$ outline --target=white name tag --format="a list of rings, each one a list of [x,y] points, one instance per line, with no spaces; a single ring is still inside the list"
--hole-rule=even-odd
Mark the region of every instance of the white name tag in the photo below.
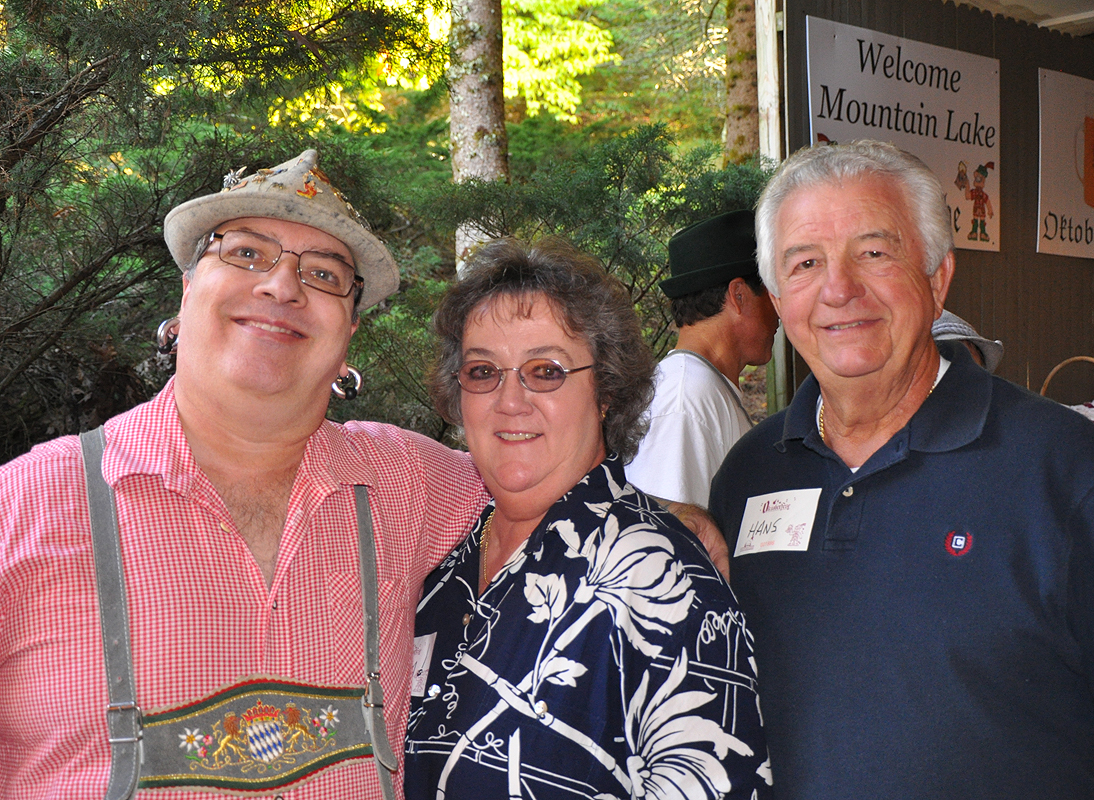
[[[750,497],[747,501],[733,557],[758,552],[783,551],[807,551],[821,491],[820,487],[785,491]]]
[[[437,634],[435,632],[430,634],[415,637],[413,644],[413,667],[411,687],[411,695],[416,698],[425,696],[429,668]]]

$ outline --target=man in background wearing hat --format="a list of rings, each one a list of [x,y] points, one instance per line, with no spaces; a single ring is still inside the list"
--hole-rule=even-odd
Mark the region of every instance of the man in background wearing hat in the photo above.
[[[193,791],[253,791],[294,800],[401,796],[402,776],[390,777],[400,762],[408,708],[414,611],[423,578],[458,542],[487,500],[470,458],[413,433],[374,423],[335,424],[325,419],[330,393],[352,395],[361,376],[344,361],[359,312],[397,290],[398,273],[389,253],[317,167],[315,150],[271,169],[226,176],[224,191],[175,207],[165,220],[165,238],[184,275],[180,316],[161,325],[161,349],[177,344],[177,373],[155,399],[110,420],[84,442],[71,435],[45,444],[0,468],[0,798],[132,797],[138,780],[160,800],[194,797]]]
[[[932,324],[931,335],[935,342],[952,341],[961,342],[968,350],[976,362],[990,373],[994,373],[1004,354],[1004,347],[1000,340],[989,340],[981,336],[967,321],[947,310],[943,310],[939,318]]]
[[[659,285],[669,298],[678,333],[677,346],[659,363],[655,396],[650,409],[650,428],[634,460],[626,467],[629,480],[644,491],[663,500],[708,507],[710,481],[730,448],[752,425],[739,388],[739,375],[746,365],[765,365],[770,359],[779,320],[760,277],[755,259],[754,216],[749,210],[739,210],[714,217],[681,230],[668,243],[671,276]]]

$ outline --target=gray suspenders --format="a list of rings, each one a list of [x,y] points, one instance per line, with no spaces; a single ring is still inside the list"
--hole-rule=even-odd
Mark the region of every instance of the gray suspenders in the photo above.
[[[105,430],[101,427],[81,435],[88,498],[100,617],[108,690],[107,720],[111,755],[111,765],[106,800],[127,800],[135,795],[140,774],[141,752],[141,712],[137,704],[132,665],[127,604],[113,491],[102,476],[101,462],[105,445]]]
[[[374,756],[380,765],[377,770],[384,798],[394,800],[392,774],[397,768],[397,761],[388,740],[383,712],[383,695],[378,668],[379,662],[379,642],[378,589],[376,555],[372,521],[368,500],[367,487],[358,484],[354,488],[359,536],[359,555],[364,613],[366,693],[362,699],[364,715],[369,724],[373,737]]]
[[[100,427],[80,435],[85,468],[108,692],[107,717],[111,755],[111,765],[106,800],[128,800],[136,795],[140,776],[141,752],[141,711],[137,704],[131,657],[128,614],[115,503],[113,490],[102,477],[101,462],[105,446],[105,430]],[[366,691],[361,700],[363,714],[372,734],[373,752],[383,796],[389,800],[395,796],[391,777],[398,764],[388,739],[383,714],[383,695],[379,677],[379,623],[376,555],[372,521],[366,487],[358,485],[354,489],[359,537],[360,563],[364,615]]]

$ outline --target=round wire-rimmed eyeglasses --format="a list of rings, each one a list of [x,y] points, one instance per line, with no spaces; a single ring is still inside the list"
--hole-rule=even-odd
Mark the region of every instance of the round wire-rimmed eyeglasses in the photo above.
[[[568,375],[592,368],[592,364],[570,369],[564,367],[553,359],[535,358],[527,361],[519,367],[502,368],[490,361],[480,360],[466,362],[452,375],[463,389],[471,393],[482,394],[492,392],[500,385],[506,373],[512,371],[517,372],[521,384],[531,391],[539,393],[552,392],[561,387]]]
[[[363,287],[363,279],[357,275],[353,266],[336,255],[315,251],[296,252],[284,249],[280,243],[273,239],[250,231],[232,230],[221,233],[211,233],[209,241],[211,246],[215,241],[218,246],[217,255],[222,262],[249,271],[267,273],[275,267],[284,253],[298,256],[297,276],[303,285],[327,294],[343,297],[349,296],[354,290]]]

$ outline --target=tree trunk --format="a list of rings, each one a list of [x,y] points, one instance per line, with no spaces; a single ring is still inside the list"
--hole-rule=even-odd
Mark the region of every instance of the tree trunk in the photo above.
[[[450,133],[454,179],[458,183],[473,179],[492,181],[509,179],[508,147],[504,116],[501,0],[453,0],[450,36],[450,63],[448,74],[450,93]],[[485,239],[484,234],[474,225],[461,225],[456,234],[456,251],[458,270],[470,249]]]
[[[756,40],[756,14],[754,0],[727,0],[726,109],[726,120],[723,135],[725,163],[742,163],[759,150],[759,125],[757,83]]]

